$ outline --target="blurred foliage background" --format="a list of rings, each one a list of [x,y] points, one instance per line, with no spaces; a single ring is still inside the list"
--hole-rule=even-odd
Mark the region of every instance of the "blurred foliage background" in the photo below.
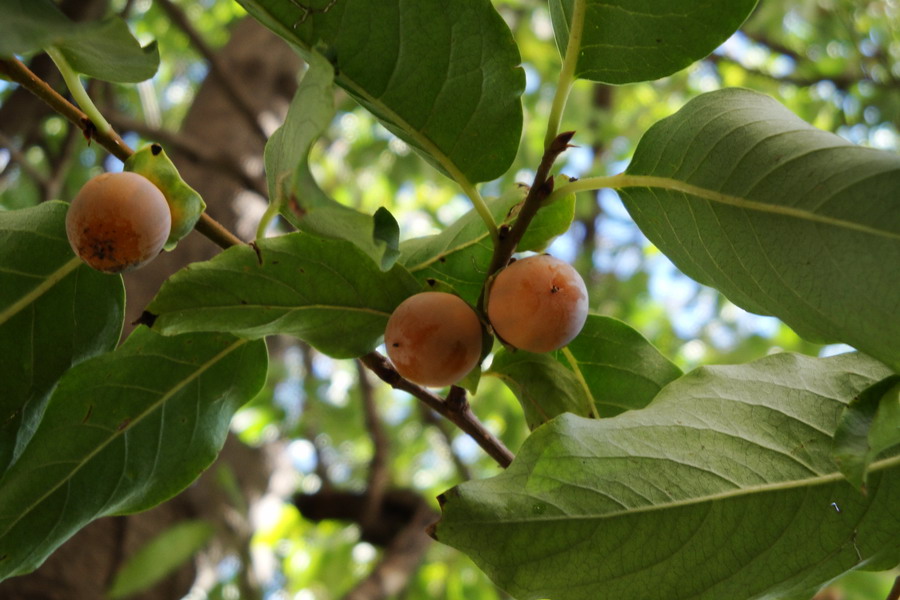
[[[391,488],[413,490],[437,511],[436,496],[466,478],[490,476],[499,468],[469,439],[425,410],[414,398],[369,379],[353,362],[332,360],[290,340],[279,340],[266,390],[237,414],[233,429],[244,444],[274,451],[285,463],[273,474],[284,481],[249,506],[224,468],[217,473],[223,496],[253,524],[249,546],[235,547],[207,564],[206,579],[191,592],[191,597],[326,600],[347,595],[384,557],[384,551],[365,538],[358,522],[306,519],[291,500],[293,490],[312,496],[325,489],[363,494],[370,483],[374,455],[382,464]],[[770,94],[807,121],[856,143],[896,152],[900,143],[900,1],[887,0],[763,0],[743,28],[707,59],[663,80],[619,87],[577,82],[569,101],[562,128],[575,130],[574,147],[563,156],[560,170],[569,176],[606,175],[623,170],[642,132],[698,94],[727,86],[749,87]],[[589,283],[592,311],[620,318],[636,328],[686,371],[701,364],[745,362],[779,349],[825,356],[848,348],[806,343],[776,319],[745,313],[715,291],[685,278],[635,227],[613,191],[579,196],[575,224],[549,251],[575,264]],[[311,168],[323,190],[338,201],[370,213],[384,205],[399,219],[402,239],[436,233],[471,208],[465,196],[339,90],[337,116],[312,151]],[[132,87],[91,82],[91,91],[104,112],[118,115],[118,122],[143,124],[121,132],[133,147],[177,131],[211,66],[194,36],[213,51],[223,46],[243,11],[229,0],[113,0],[106,10],[124,14],[141,41],[158,40],[163,64],[154,79]],[[0,131],[0,211],[26,207],[51,198],[70,200],[87,179],[104,169],[122,168],[58,116],[48,115],[26,131]],[[517,161],[505,177],[482,187],[489,197],[531,180],[539,159],[560,60],[553,39],[546,3],[540,0],[494,0],[519,43],[528,82],[524,102],[526,125]],[[496,599],[505,597],[462,554],[433,543],[400,598]],[[480,419],[514,451],[528,433],[516,400],[499,382],[487,377],[471,402]],[[822,600],[884,600],[896,574],[852,573],[820,593]],[[171,21],[172,4],[187,16],[191,35]],[[0,108],[14,88],[0,81]],[[250,213],[255,215],[265,200],[251,194]],[[269,132],[279,124],[280,115],[267,115]]]

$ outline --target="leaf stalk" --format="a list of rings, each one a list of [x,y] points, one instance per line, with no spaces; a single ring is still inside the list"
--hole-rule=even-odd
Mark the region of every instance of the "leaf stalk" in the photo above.
[[[94,125],[98,131],[108,134],[113,133],[113,128],[95,105],[82,84],[79,74],[73,69],[61,51],[52,45],[44,49],[62,75],[68,89],[79,106]]]
[[[581,48],[587,0],[575,0],[573,9],[572,20],[566,50],[548,120],[548,126],[545,138],[545,149],[549,148],[558,134],[562,117],[570,92],[575,80],[575,72]]]

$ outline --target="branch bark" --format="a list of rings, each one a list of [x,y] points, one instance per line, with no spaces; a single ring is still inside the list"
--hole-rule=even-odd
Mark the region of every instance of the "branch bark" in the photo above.
[[[894,584],[886,599],[887,600],[900,600],[900,575],[895,580]]]
[[[453,386],[446,400],[424,388],[405,379],[398,373],[384,356],[377,352],[372,352],[360,358],[361,362],[381,379],[392,387],[409,393],[423,402],[431,409],[447,418],[475,440],[478,445],[502,467],[507,468],[515,455],[480,422],[471,409],[463,389]]]
[[[124,162],[133,154],[133,150],[114,132],[100,132],[83,112],[30,71],[26,65],[17,59],[2,59],[0,63],[0,72],[30,91],[50,106],[55,111],[80,128],[88,140],[95,140],[109,152]],[[243,244],[241,240],[204,212],[197,224],[196,229],[222,248]]]
[[[374,396],[374,390],[368,378],[366,369],[361,362],[357,362],[358,381],[363,404],[366,428],[373,445],[373,454],[369,464],[368,480],[366,489],[367,505],[362,516],[363,523],[371,523],[379,513],[384,495],[389,483],[388,462],[389,440],[383,428],[378,414]]]
[[[543,202],[553,190],[553,180],[550,174],[550,170],[560,154],[566,150],[575,132],[571,131],[561,133],[552,141],[545,151],[532,183],[516,219],[511,228],[501,227],[499,243],[495,247],[487,273],[488,278],[507,265],[530,224],[540,208]],[[479,310],[483,312],[486,286],[482,290],[478,303]]]

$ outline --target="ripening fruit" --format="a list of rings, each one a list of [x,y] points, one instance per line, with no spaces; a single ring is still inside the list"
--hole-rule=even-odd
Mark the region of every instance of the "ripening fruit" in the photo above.
[[[385,343],[388,355],[399,373],[407,379],[424,386],[440,387],[456,383],[478,364],[482,347],[482,329],[476,313],[465,301],[454,295],[442,292],[423,292],[408,298],[398,306],[389,319],[385,333]]]
[[[588,309],[588,295],[583,279],[573,267],[563,261],[547,255],[537,255],[516,261],[500,272],[495,278],[490,289],[487,309],[488,317],[494,330],[504,341],[517,348],[536,353],[549,352],[563,347],[578,335],[586,321]]]
[[[131,172],[100,174],[87,182],[72,201],[66,216],[66,231],[71,246],[77,255],[94,269],[110,273],[116,273],[138,268],[157,256],[168,238],[171,226],[171,214],[163,193],[145,177]]]

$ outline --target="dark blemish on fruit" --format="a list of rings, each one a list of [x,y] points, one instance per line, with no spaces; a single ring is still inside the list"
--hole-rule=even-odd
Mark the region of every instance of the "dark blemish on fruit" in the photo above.
[[[553,285],[550,290],[551,294],[555,294],[559,292],[560,291],[560,287]]]

